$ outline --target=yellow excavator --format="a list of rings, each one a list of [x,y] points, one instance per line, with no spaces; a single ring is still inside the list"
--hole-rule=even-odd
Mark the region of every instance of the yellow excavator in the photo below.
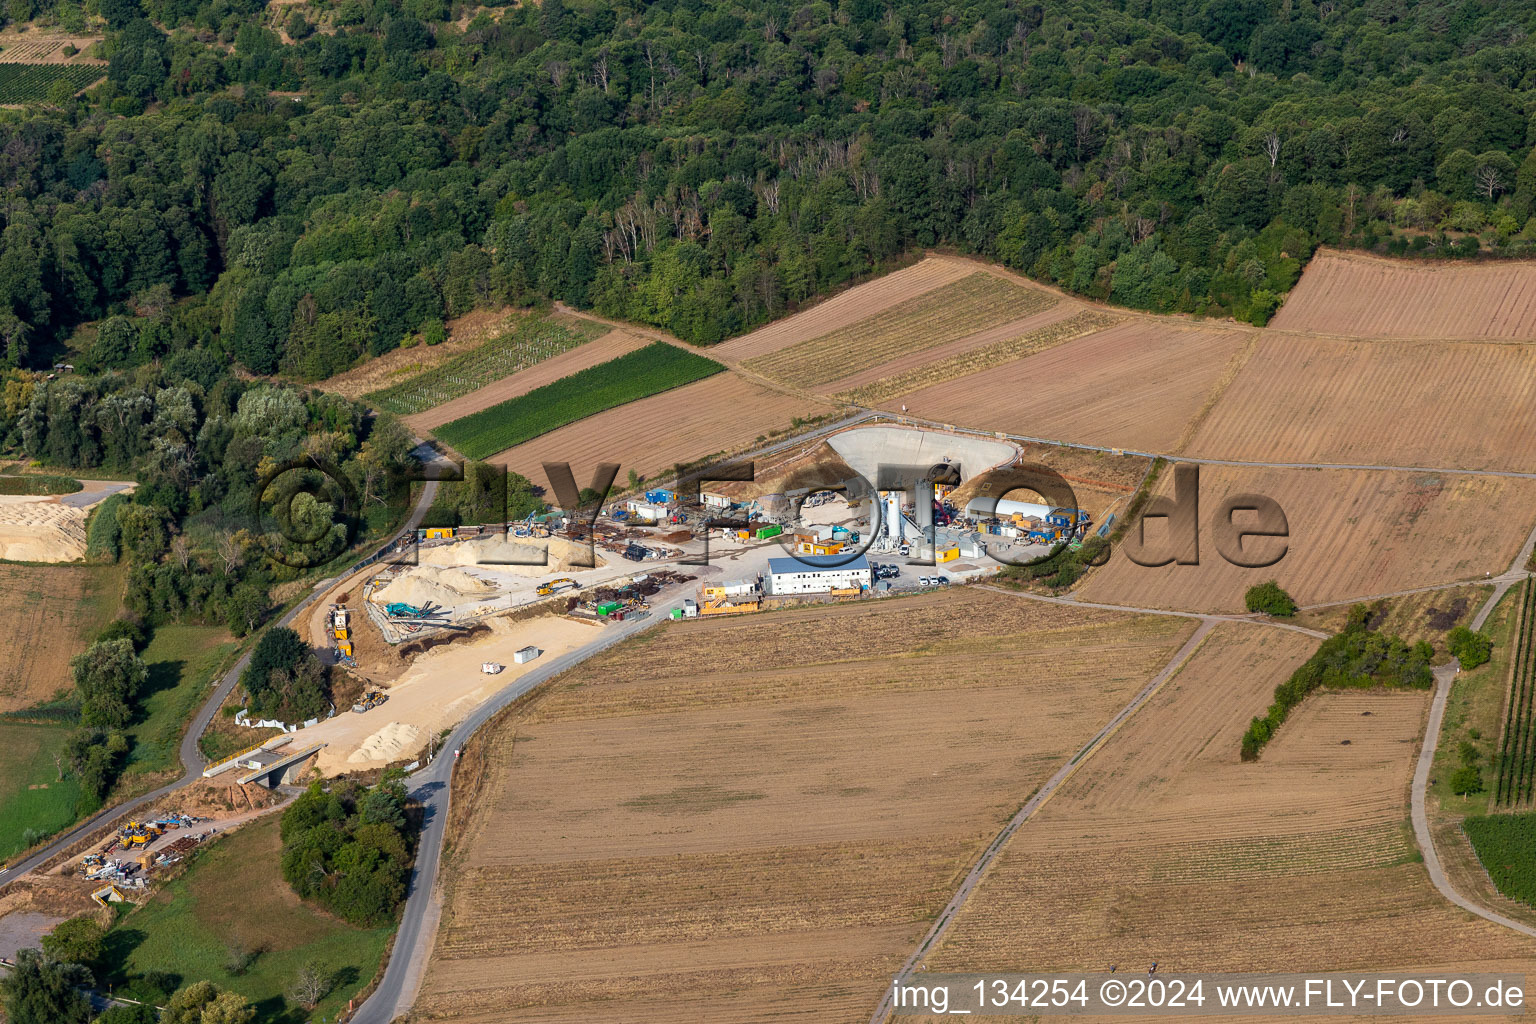
[[[577,587],[577,582],[570,578],[557,578],[541,585],[536,589],[539,596],[547,596],[554,593],[560,589],[573,588]]]

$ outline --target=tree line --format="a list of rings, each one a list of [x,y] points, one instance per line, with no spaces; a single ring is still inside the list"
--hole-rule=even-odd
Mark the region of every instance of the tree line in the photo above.
[[[1536,176],[1526,118],[1536,46],[1505,7],[1194,0],[1127,9],[1090,0],[1048,5],[1001,0],[741,4],[708,0],[461,7],[442,0],[316,0],[278,25],[265,7],[237,0],[60,0],[43,12],[66,23],[97,14],[107,23],[108,82],[86,97],[4,114],[0,177],[8,190],[0,242],[0,337],[14,366],[49,357],[65,341],[96,369],[126,369],[196,348],[259,373],[317,379],[416,337],[423,327],[487,303],[559,300],[656,325],[703,344],[738,333],[856,278],[888,268],[915,247],[944,245],[985,256],[1077,293],[1140,308],[1266,320],[1320,241],[1421,253],[1526,252],[1536,238]],[[168,304],[191,302],[167,323]]]

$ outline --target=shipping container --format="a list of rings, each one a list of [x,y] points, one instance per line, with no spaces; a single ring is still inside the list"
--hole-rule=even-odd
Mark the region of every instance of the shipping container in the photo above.
[[[763,540],[778,536],[783,532],[782,526],[778,524],[772,524],[758,528],[756,534],[756,539]]]

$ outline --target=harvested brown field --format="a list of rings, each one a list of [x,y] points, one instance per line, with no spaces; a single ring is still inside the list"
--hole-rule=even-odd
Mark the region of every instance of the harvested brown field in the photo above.
[[[915,352],[930,350],[965,338],[987,328],[1024,319],[1054,306],[1058,300],[1049,293],[977,270],[962,279],[905,300],[853,324],[746,361],[742,365],[753,372],[799,388],[821,388]]]
[[[620,479],[632,468],[642,476],[716,454],[735,451],[751,445],[759,437],[789,428],[794,418],[812,418],[834,412],[833,407],[771,391],[728,371],[695,383],[599,413],[546,434],[489,458],[488,462],[505,465],[541,486],[548,486],[541,466],[544,461],[569,462],[580,485],[585,486],[598,462],[620,462]]]
[[[116,566],[40,566],[4,564],[0,566],[0,621],[6,622],[5,641],[0,648],[0,712],[18,710],[51,698],[57,690],[73,688],[69,663],[118,612],[124,576]]]
[[[946,381],[988,370],[1109,327],[1124,318],[1096,310],[1082,310],[1063,317],[1061,310],[1053,308],[1035,316],[984,332],[980,336],[962,340],[963,349],[925,363],[921,362],[924,356],[938,354],[919,352],[909,359],[896,361],[831,386],[851,402],[867,405]],[[902,364],[919,363],[909,368]]]
[[[1271,323],[1274,328],[1316,333],[1384,338],[1491,339],[1536,340],[1536,262],[1506,261],[1440,263],[1388,259],[1361,254],[1319,250]]]
[[[882,407],[945,423],[1143,451],[1172,450],[1235,358],[1241,354],[1250,332],[1138,318],[1020,360],[923,389],[882,403]]]
[[[1307,470],[1203,465],[1200,474],[1200,565],[1137,566],[1120,549],[1081,589],[1085,600],[1197,611],[1243,611],[1243,594],[1249,586],[1274,578],[1302,605],[1344,601],[1436,584],[1482,579],[1486,573],[1503,573],[1528,534],[1536,511],[1536,480],[1391,471]],[[1216,551],[1213,517],[1224,498],[1240,494],[1263,494],[1278,502],[1286,514],[1290,535],[1287,554],[1273,567],[1248,569],[1231,565]],[[1147,520],[1148,547],[1159,551],[1167,520]],[[1174,473],[1164,471],[1156,488],[1158,493],[1172,495]]]
[[[847,290],[792,316],[781,319],[713,348],[711,353],[727,360],[746,360],[756,358],[811,338],[822,336],[854,325],[896,304],[974,273],[975,266],[965,261],[929,256],[913,265]]]
[[[1250,716],[1268,703],[1273,687],[1309,655],[1316,642],[1284,631],[1232,624],[1216,629],[1188,664],[1015,835],[927,964],[929,970],[1121,970],[1135,975],[1155,961],[1160,972],[1450,969],[1505,970],[1536,955],[1536,943],[1449,905],[1432,887],[1407,830],[1409,781],[1429,700],[1428,692],[1326,692],[1308,698],[1256,764],[1239,761],[1239,740]]]
[[[1252,359],[1242,368],[1183,452],[1192,456],[1243,460],[1410,466],[1527,471],[1536,402],[1536,347],[1503,344],[1355,341],[1264,335]]]
[[[703,1019],[715,1024],[764,1019],[856,1020],[873,1010],[882,985],[998,825],[1160,667],[1191,632],[1192,622],[1043,605],[984,590],[668,625],[584,663],[499,721],[461,774],[461,784],[483,780],[464,812],[446,885],[443,920],[416,1009],[426,1019],[665,1022]]]
[[[403,421],[420,435],[443,424],[516,397],[569,375],[643,347],[649,341],[620,330],[614,330],[576,348],[537,363],[487,386],[423,412],[403,417]]]

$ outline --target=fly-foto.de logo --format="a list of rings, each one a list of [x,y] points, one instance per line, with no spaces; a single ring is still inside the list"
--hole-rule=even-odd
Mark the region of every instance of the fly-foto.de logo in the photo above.
[[[1147,567],[1200,564],[1201,517],[1200,510],[1200,467],[1196,464],[1179,464],[1174,467],[1174,496],[1158,496],[1148,500],[1140,514],[1133,519],[1124,539],[1125,555],[1135,564]],[[1241,568],[1265,568],[1281,561],[1289,549],[1289,522],[1280,504],[1268,496],[1246,493],[1227,497],[1217,505],[1209,520],[1210,535],[1221,558]],[[1164,528],[1160,544],[1148,542],[1148,520],[1162,520]]]

